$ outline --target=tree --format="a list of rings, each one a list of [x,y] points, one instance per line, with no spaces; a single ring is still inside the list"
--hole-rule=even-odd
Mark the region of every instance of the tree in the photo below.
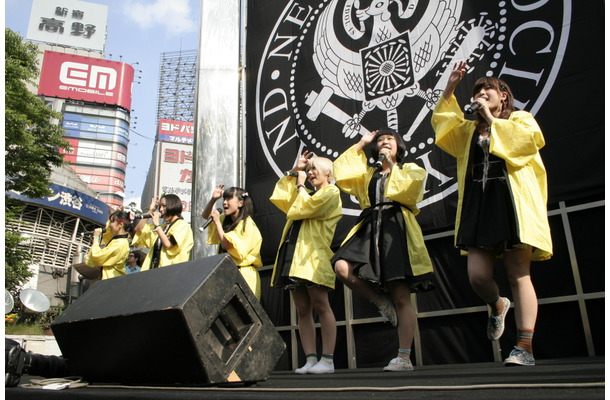
[[[31,262],[31,256],[30,252],[20,246],[23,240],[19,233],[7,227],[5,234],[5,289],[9,291],[13,298],[17,298],[20,289],[27,280],[33,275],[28,266]],[[15,219],[15,213],[20,209],[20,204],[14,204],[15,200],[10,199],[6,199],[7,203],[12,203],[5,206],[5,220]]]
[[[127,207],[124,208],[128,209],[131,210],[131,211],[136,213],[141,214],[142,212],[136,203],[136,202],[133,201],[129,203]]]
[[[21,36],[6,27],[5,33],[5,190],[17,191],[30,198],[41,198],[51,193],[48,187],[52,167],[63,165],[63,157],[59,149],[69,147],[69,143],[62,139],[64,131],[53,119],[57,120],[61,118],[61,114],[46,106],[43,101],[27,89],[27,84],[35,85],[34,81],[39,74],[37,55],[39,51],[33,43],[23,42]]]
[[[39,52],[35,44],[23,42],[20,36],[9,29],[5,29],[5,190],[17,191],[30,198],[41,198],[52,193],[48,188],[52,167],[63,165],[63,156],[60,152],[60,148],[67,148],[70,144],[62,139],[64,131],[56,122],[62,116],[45,105],[43,101],[27,89],[28,84],[35,86],[34,80],[39,74],[37,56]],[[27,268],[31,261],[31,254],[19,246],[23,240],[19,233],[10,229],[10,220],[17,216],[23,204],[10,199],[5,194],[5,219],[7,227],[5,231],[5,288],[14,294],[19,287],[32,275]]]

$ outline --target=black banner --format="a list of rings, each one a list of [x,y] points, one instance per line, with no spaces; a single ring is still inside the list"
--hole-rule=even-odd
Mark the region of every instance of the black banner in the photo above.
[[[428,170],[426,190],[418,219],[425,233],[452,229],[454,222],[457,184],[454,160],[435,146],[430,122],[431,112],[443,89],[453,61],[467,60],[470,70],[455,93],[461,105],[469,104],[473,82],[481,76],[497,76],[506,81],[515,94],[517,108],[532,112],[540,124],[547,143],[541,152],[549,177],[549,203],[602,196],[604,192],[604,118],[603,99],[593,99],[591,89],[603,88],[604,3],[600,0],[583,2],[532,0],[491,1],[485,0],[411,1],[387,0],[370,1],[343,0],[309,1],[264,0],[248,2],[247,58],[247,189],[255,201],[255,219],[263,235],[263,261],[267,264],[273,261],[285,218],[268,200],[277,179],[294,165],[298,153],[306,149],[333,160],[357,141],[363,133],[387,126],[395,128],[407,142],[408,160]],[[359,211],[356,201],[344,195],[344,216],[338,228],[335,246],[341,241]]]

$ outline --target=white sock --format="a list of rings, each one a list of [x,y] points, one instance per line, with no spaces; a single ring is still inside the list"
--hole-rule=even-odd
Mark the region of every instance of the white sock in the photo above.
[[[327,365],[332,365],[333,363],[333,355],[323,354],[320,360],[320,362],[321,362]]]
[[[308,354],[306,357],[306,363],[308,363],[312,365],[314,365],[318,362],[317,355],[313,354]]]

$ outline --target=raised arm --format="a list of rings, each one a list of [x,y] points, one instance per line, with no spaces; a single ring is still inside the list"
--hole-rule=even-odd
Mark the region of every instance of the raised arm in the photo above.
[[[466,73],[467,65],[466,61],[460,61],[453,65],[453,69],[448,79],[446,87],[443,93],[444,99],[448,101],[453,95],[456,88]]]
[[[207,219],[211,216],[213,209],[214,211],[214,206],[218,199],[222,198],[225,185],[224,184],[220,184],[215,186],[215,188],[210,199],[206,205],[202,213],[202,218]]]

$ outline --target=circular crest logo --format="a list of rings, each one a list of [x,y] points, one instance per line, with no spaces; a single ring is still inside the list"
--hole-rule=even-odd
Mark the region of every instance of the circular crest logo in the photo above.
[[[468,60],[468,74],[455,92],[462,106],[468,103],[473,82],[481,76],[496,76],[506,81],[515,93],[515,106],[535,114],[544,102],[555,81],[567,42],[571,14],[570,1],[564,1],[414,0],[320,0],[315,1],[276,1],[283,11],[269,36],[261,59],[256,85],[256,114],[258,134],[268,162],[279,176],[293,167],[299,154],[305,149],[333,160],[358,141],[362,134],[387,126],[399,132],[407,144],[407,161],[416,163],[428,171],[425,196],[420,209],[436,203],[457,190],[455,168],[434,144],[434,135],[430,123],[431,112],[443,91],[453,64],[461,60]],[[357,203],[344,202],[344,213],[354,215],[360,212]]]

